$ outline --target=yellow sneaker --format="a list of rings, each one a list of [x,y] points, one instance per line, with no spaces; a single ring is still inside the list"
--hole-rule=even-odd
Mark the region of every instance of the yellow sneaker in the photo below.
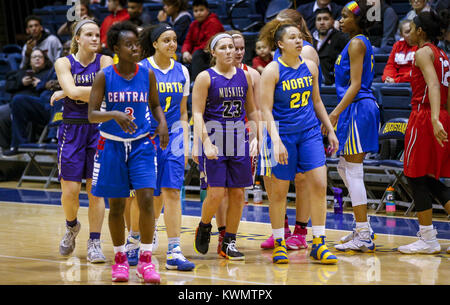
[[[287,264],[289,261],[287,254],[287,249],[286,244],[284,239],[280,238],[274,241],[274,248],[272,256],[273,263],[278,264]]]
[[[336,256],[331,253],[328,249],[325,243],[325,236],[321,236],[319,237],[313,236],[313,242],[312,249],[310,253],[310,258],[314,260],[320,261],[323,264],[336,264],[338,260]]]

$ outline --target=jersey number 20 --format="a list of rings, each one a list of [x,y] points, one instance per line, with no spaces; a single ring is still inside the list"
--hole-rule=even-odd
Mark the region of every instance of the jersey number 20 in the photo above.
[[[296,108],[303,107],[307,105],[308,105],[308,101],[311,93],[308,89],[308,91],[304,91],[303,93],[293,93],[290,98],[291,98],[290,104],[290,108]],[[301,99],[301,104],[299,103],[300,101]]]

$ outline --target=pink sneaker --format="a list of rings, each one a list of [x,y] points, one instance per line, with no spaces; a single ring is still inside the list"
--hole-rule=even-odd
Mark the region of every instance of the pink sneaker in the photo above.
[[[159,284],[160,282],[160,276],[155,269],[155,265],[151,263],[151,257],[152,253],[150,251],[146,251],[140,253],[139,261],[137,266],[136,273],[138,277],[146,283],[155,283]]]
[[[118,252],[115,256],[115,263],[112,267],[112,281],[115,282],[127,282],[129,279],[129,266],[127,258],[126,253],[122,252]]]
[[[260,247],[264,249],[274,249],[274,239],[272,234],[269,238],[262,243],[261,243]],[[286,240],[291,236],[291,232],[289,229],[285,228],[285,240]]]
[[[305,229],[296,228],[296,229],[292,235],[286,239],[286,245],[288,249],[292,250],[307,249],[308,247],[306,240],[307,230]]]

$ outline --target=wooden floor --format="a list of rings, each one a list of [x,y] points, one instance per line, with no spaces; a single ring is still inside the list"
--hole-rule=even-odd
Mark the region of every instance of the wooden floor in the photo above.
[[[403,255],[395,251],[396,247],[414,241],[416,237],[379,234],[376,242],[378,251],[373,254],[349,253],[339,253],[333,249],[333,245],[348,232],[340,230],[327,230],[328,246],[338,257],[339,261],[337,265],[328,266],[315,263],[309,260],[309,250],[289,251],[290,264],[286,265],[274,265],[271,261],[271,250],[260,250],[260,243],[271,234],[270,224],[243,221],[240,226],[237,246],[246,256],[245,262],[230,262],[216,255],[217,235],[212,235],[209,254],[203,256],[194,253],[193,246],[194,231],[200,217],[190,216],[183,216],[181,241],[184,255],[196,264],[196,268],[190,272],[169,271],[165,269],[165,252],[167,248],[167,240],[163,219],[158,223],[160,245],[152,258],[160,273],[162,285],[262,285],[285,284],[292,285],[315,284],[381,284],[390,285],[409,284],[450,285],[450,255],[445,252],[450,243],[450,239],[439,240],[442,246],[442,253],[435,255]],[[107,223],[107,210],[102,233],[102,246],[108,262],[104,264],[91,264],[86,261],[86,253],[88,234],[87,208],[81,207],[79,211],[79,219],[83,227],[77,238],[77,246],[73,256],[66,258],[60,256],[58,252],[59,242],[64,233],[64,214],[61,206],[44,204],[35,204],[10,202],[5,198],[0,198],[0,285],[91,284],[111,284],[111,273],[110,269],[113,251]],[[131,267],[129,284],[138,284],[135,273],[135,267]],[[312,239],[309,229],[308,241]],[[213,222],[213,232],[217,230]]]

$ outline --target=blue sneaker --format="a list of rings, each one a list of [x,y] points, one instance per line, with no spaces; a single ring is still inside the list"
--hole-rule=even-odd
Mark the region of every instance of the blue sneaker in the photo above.
[[[179,246],[176,246],[172,251],[168,251],[167,254],[166,269],[171,270],[185,271],[189,271],[195,268],[195,264],[187,260],[183,255]]]
[[[312,248],[310,254],[310,258],[313,260],[318,261],[323,264],[336,264],[338,261],[337,257],[330,252],[327,247],[325,243],[325,236],[318,236],[320,237],[313,236],[313,243]]]
[[[140,239],[137,239],[131,236],[128,236],[126,246],[125,244],[126,253],[128,260],[129,265],[132,266],[136,266],[138,263],[139,259]]]

